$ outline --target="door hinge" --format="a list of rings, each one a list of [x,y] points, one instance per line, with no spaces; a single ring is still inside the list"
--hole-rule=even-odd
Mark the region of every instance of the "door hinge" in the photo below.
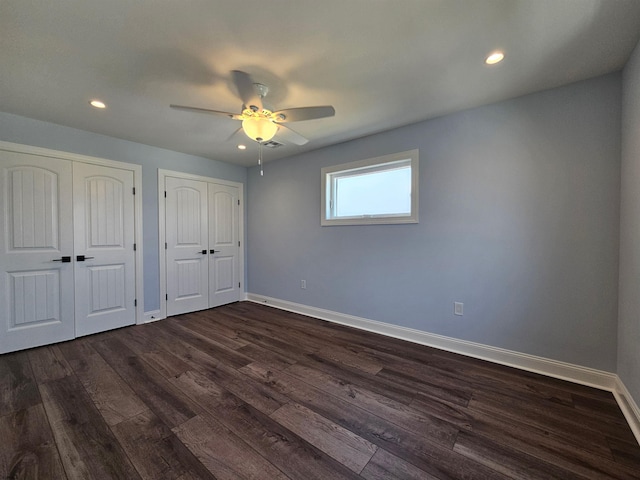
[[[237,204],[238,202],[238,207],[240,205],[240,201],[238,198]]]
[[[168,192],[164,191],[164,198],[167,198],[167,193]]]
[[[238,288],[240,288],[241,287],[241,283],[239,282],[238,284]]]
[[[134,299],[134,306],[138,307],[137,306],[137,299]]]
[[[133,190],[133,195],[137,194],[136,193],[135,188],[134,186],[132,190]]]
[[[133,246],[133,250],[136,251],[137,247],[136,248],[136,243],[134,243]]]
[[[240,241],[238,241],[238,245],[240,248]]]
[[[165,295],[167,296],[165,296],[167,301],[168,301],[168,294]]]
[[[167,246],[167,242],[165,242],[165,251],[168,247]]]

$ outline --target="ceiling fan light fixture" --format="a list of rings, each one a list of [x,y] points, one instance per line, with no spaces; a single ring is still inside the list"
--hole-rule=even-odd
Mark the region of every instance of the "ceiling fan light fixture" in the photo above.
[[[242,122],[242,128],[246,135],[253,140],[259,142],[265,142],[271,140],[275,135],[278,129],[277,125],[269,119],[261,117],[250,117],[244,119]]]

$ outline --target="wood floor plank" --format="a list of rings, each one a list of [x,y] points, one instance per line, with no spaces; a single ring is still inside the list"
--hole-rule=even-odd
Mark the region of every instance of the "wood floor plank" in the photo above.
[[[122,342],[143,360],[150,365],[164,377],[169,378],[180,374],[189,369],[191,367],[168,350],[160,348],[154,337],[150,335],[150,330],[143,325],[123,330],[122,334],[117,338]]]
[[[0,435],[2,447],[0,451],[0,478],[14,480],[46,478],[63,480],[67,478],[63,468],[53,436],[43,406],[40,404],[0,417]]]
[[[196,416],[198,412],[198,407],[149,365],[138,357],[132,351],[116,338],[112,338],[95,344],[94,347],[98,352],[147,406],[151,410],[168,426],[172,428]]]
[[[233,408],[246,403],[224,388],[217,384],[205,375],[197,371],[188,371],[171,380],[177,388],[179,388],[188,396],[205,410],[213,415],[217,412],[217,408],[223,405],[227,408]]]
[[[446,373],[435,370],[427,365],[417,365],[412,363],[404,365],[402,368],[385,366],[376,376],[387,381],[397,383],[406,387],[414,389],[416,392],[463,406],[467,406],[473,392],[473,388],[467,383]]]
[[[301,405],[294,403],[284,405],[269,416],[279,423],[355,472],[360,473],[376,451],[378,447],[352,432],[332,422]]]
[[[164,377],[166,378],[170,378],[180,374],[190,369],[189,365],[172,354],[163,350],[157,350],[150,352],[142,353],[140,356],[144,361],[150,365]]]
[[[440,399],[425,395],[419,392],[410,405],[411,408],[420,412],[436,417],[460,428],[467,429],[472,429],[472,418],[467,408]]]
[[[267,387],[242,373],[230,368],[223,364],[219,364],[215,370],[207,370],[205,373],[206,376],[245,402],[267,415],[268,415],[290,401],[287,397]]]
[[[205,352],[209,355],[234,367],[239,368],[251,362],[250,358],[213,340],[208,339],[204,336],[183,326],[179,323],[169,322],[158,324],[158,328],[165,330],[179,339]]]
[[[624,441],[617,438],[607,438],[607,441],[610,446],[614,459],[620,464],[634,468],[639,472],[638,476],[640,477],[640,446],[637,442],[631,441]]]
[[[217,315],[216,322],[234,330],[239,337],[268,349],[285,354],[294,360],[301,358],[310,353],[314,353],[320,348],[318,345],[312,346],[298,335],[291,335],[291,333],[283,329],[277,330],[257,322],[247,322],[230,315]]]
[[[570,392],[545,383],[541,383],[536,376],[518,376],[519,371],[513,368],[446,352],[440,351],[434,349],[426,362],[416,362],[410,359],[381,353],[386,360],[385,368],[398,372],[411,372],[414,376],[428,380],[432,374],[443,375],[452,381],[456,380],[474,389],[485,389],[489,391],[501,391],[517,393],[535,398],[543,398],[568,405],[572,405],[572,398]]]
[[[299,315],[284,311],[283,317],[273,316],[265,320],[259,315],[245,315],[241,318],[248,324],[267,332],[276,333],[281,337],[284,329],[284,335],[293,342],[303,345],[313,351],[317,350],[316,354],[330,360],[344,364],[369,373],[376,374],[384,364],[368,350],[352,344],[333,331],[325,327],[326,322],[312,321]],[[295,321],[290,321],[288,317],[292,317]]]
[[[74,375],[39,385],[45,409],[51,425],[65,470],[69,478],[100,479],[104,478],[130,480],[140,478],[127,457],[122,447],[112,433],[78,380]]]
[[[525,417],[521,417],[508,410],[503,411],[475,409],[472,405],[468,412],[472,419],[472,429],[490,437],[497,437],[509,442],[514,442],[513,437],[519,438],[523,436],[524,441],[538,439],[543,445],[547,445],[552,448],[558,448],[562,445],[575,451],[583,452],[587,455],[595,455],[613,461],[613,456],[607,443],[607,439],[603,434],[593,433],[587,436],[583,435],[575,435],[575,431],[551,430],[542,425],[536,425]]]
[[[145,329],[140,328],[139,330],[152,339],[156,346],[170,353],[190,366],[190,369],[203,369],[216,368],[220,361],[201,350],[177,338],[164,329],[160,328],[155,324],[144,325]]]
[[[415,434],[381,418],[307,384],[285,373],[266,369],[255,363],[247,366],[241,370],[288,396],[293,400],[376,445],[390,452],[434,476],[443,479],[494,480],[507,479],[502,474],[453,451],[450,447],[455,439],[456,430],[453,435],[441,438]]]
[[[374,375],[382,369],[384,365],[380,362],[353,352],[346,348],[334,346],[330,347],[323,347],[315,354],[316,356],[330,360]]]
[[[435,351],[431,364],[434,368],[448,373],[464,380],[471,381],[474,389],[478,390],[511,394],[515,396],[528,396],[545,399],[559,404],[572,405],[573,401],[572,393],[576,393],[603,399],[609,397],[613,398],[611,393],[549,377],[543,375],[485,361],[454,354],[450,352]]]
[[[136,325],[135,328],[128,328],[124,329],[116,336],[112,336],[109,338],[115,338],[122,342],[138,355],[145,353],[149,353],[154,351],[158,348],[153,335],[150,335],[150,331],[153,327],[153,325],[144,324],[142,325]]]
[[[93,342],[94,344],[97,338],[102,336],[102,333],[95,336],[86,336],[68,342],[64,342],[57,345],[71,369],[75,371],[79,368],[82,368],[86,357],[97,353],[93,347]]]
[[[359,348],[355,347],[322,326],[318,327],[315,322],[301,321],[291,321],[286,318],[270,317],[265,319],[258,315],[246,315],[242,317],[236,317],[237,320],[242,320],[242,324],[237,328],[244,328],[248,331],[285,342],[291,345],[296,345],[306,354],[320,354],[321,351],[325,357],[365,371],[376,373],[382,366],[378,359]],[[296,320],[300,317],[287,311],[283,313],[293,315]]]
[[[242,440],[210,415],[196,417],[174,429],[176,435],[215,477],[219,479],[236,479],[259,480],[267,479],[280,480],[288,480],[287,476]]]
[[[414,343],[391,337],[387,337],[374,333],[340,325],[324,321],[323,325],[331,334],[331,335],[344,340],[349,346],[359,346],[383,363],[387,363],[389,356],[424,364],[427,364],[433,361],[434,355],[437,350],[431,347]]]
[[[626,422],[620,408],[617,404],[608,399],[595,398],[573,393],[572,396],[574,407],[578,410],[601,418],[605,416],[612,422],[622,425],[626,425]]]
[[[322,372],[296,363],[284,371],[289,374],[326,392],[387,420],[405,429],[415,433],[435,438],[454,438],[457,431],[455,426],[432,415],[418,411],[399,402],[395,402],[387,397],[371,392],[335,378]]]
[[[319,480],[331,479],[336,480],[357,479],[359,476],[343,465],[264,414],[249,405],[242,405],[233,409],[226,409],[220,419],[223,424],[288,476],[294,479]]]
[[[377,374],[371,374],[321,357],[315,354],[310,354],[305,361],[296,362],[326,373],[334,377],[374,392],[388,397],[399,402],[409,405],[413,400],[417,393],[417,389],[413,387],[409,387],[390,379],[384,378]]]
[[[209,310],[201,312],[195,312],[188,317],[192,315],[197,318],[215,324],[215,330],[217,334],[238,342],[241,343],[251,344],[251,342],[247,342],[239,336],[234,329],[224,325],[217,321],[220,316],[225,314],[229,306],[226,306],[222,309]]]
[[[379,449],[361,473],[362,477],[368,480],[438,480],[440,479],[418,468],[406,461],[390,453],[383,449]]]
[[[230,349],[236,350],[251,343],[240,338],[236,334],[232,337],[225,335],[221,332],[220,326],[213,321],[204,314],[196,312],[180,324],[194,331]]]
[[[417,384],[423,383],[426,387],[422,393],[429,395],[437,395],[447,401],[455,401],[442,396],[448,394],[447,386],[453,393],[460,391],[462,402],[457,402],[465,406],[470,398],[470,392],[484,391],[503,394],[527,400],[535,400],[542,399],[555,403],[573,406],[573,399],[570,392],[546,385],[521,377],[515,377],[511,370],[504,370],[498,366],[493,371],[489,366],[472,363],[468,364],[458,359],[450,359],[440,360],[437,355],[433,353],[432,360],[425,364],[403,359],[386,356],[388,361],[380,374],[384,376],[396,377]],[[442,387],[444,391],[440,392],[432,387]]]
[[[516,449],[533,456],[544,462],[552,464],[588,478],[614,478],[624,480],[630,480],[639,478],[637,470],[615,462],[610,450],[603,448],[598,442],[592,443],[590,438],[581,437],[573,437],[567,434],[559,436],[544,429],[537,429],[522,423],[500,416],[483,414],[471,410],[473,432],[501,445]]]
[[[609,422],[602,422],[572,408],[561,408],[553,403],[527,402],[504,396],[482,392],[475,392],[473,397],[469,404],[469,409],[517,417],[527,423],[556,432],[572,431],[576,434],[588,438],[600,437],[603,446],[607,446],[605,435],[629,441],[635,441],[631,430]]]
[[[116,425],[122,421],[135,416],[147,410],[147,406],[97,352],[92,346],[90,342],[67,342],[60,347],[79,380],[108,425]]]
[[[588,478],[566,470],[553,464],[542,462],[538,459],[520,451],[496,443],[467,431],[460,431],[453,450],[473,459],[513,479],[524,480],[537,480],[560,479],[567,480],[574,479],[578,480]]]
[[[59,379],[72,374],[73,373],[71,368],[61,351],[59,345],[52,345],[28,350],[28,355],[33,373],[37,383],[44,383],[48,381]]]
[[[143,359],[164,377],[168,378],[176,376],[188,370],[190,366],[172,353],[165,349],[160,348],[154,338],[149,335],[148,329],[140,328],[135,328],[126,329],[118,339],[121,341],[135,353]]]
[[[180,478],[211,480],[216,478],[192,453],[157,416],[148,410],[136,416],[120,423],[112,428],[113,432],[142,478],[148,480],[165,480]]]
[[[275,351],[269,350],[256,344],[249,344],[238,349],[239,352],[251,358],[252,362],[259,362],[270,367],[278,370],[282,370],[295,363],[297,361],[287,356]]]
[[[9,414],[40,404],[41,400],[37,385],[31,370],[27,352],[23,351],[6,354],[0,356],[0,417]]]

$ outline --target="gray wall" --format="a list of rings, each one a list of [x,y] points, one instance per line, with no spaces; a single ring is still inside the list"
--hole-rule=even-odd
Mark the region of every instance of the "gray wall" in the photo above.
[[[640,45],[639,43],[623,72],[622,146],[621,223],[619,303],[618,362],[618,374],[634,398],[636,404],[640,405],[640,180]]]
[[[246,168],[131,142],[58,125],[0,112],[0,140],[119,161],[142,165],[143,203],[144,285],[145,312],[159,309],[158,213],[158,185],[157,172],[158,168],[195,174],[244,183],[246,182]]]
[[[616,370],[619,234],[621,75],[613,74],[564,87],[443,117],[266,164],[264,178],[252,167],[248,177],[248,292],[259,294],[421,330],[610,371]],[[415,148],[420,149],[420,224],[410,225],[320,227],[320,168]],[[465,316],[453,316],[453,301],[464,302]],[[307,290],[300,289],[300,279],[307,280]]]

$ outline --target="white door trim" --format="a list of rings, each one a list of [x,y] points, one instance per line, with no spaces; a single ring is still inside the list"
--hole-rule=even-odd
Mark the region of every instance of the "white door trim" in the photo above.
[[[0,141],[0,150],[68,160],[75,162],[79,162],[110,167],[125,170],[132,171],[134,175],[134,186],[135,190],[134,207],[135,236],[136,250],[135,255],[136,265],[135,269],[136,281],[136,297],[137,301],[136,312],[136,324],[144,323],[144,287],[143,266],[142,191],[142,166],[118,161],[54,150],[27,145],[8,142]]]
[[[245,200],[244,193],[244,184],[239,182],[230,181],[188,173],[172,171],[164,169],[158,169],[158,206],[159,254],[160,298],[160,311],[158,316],[151,321],[166,318],[167,310],[166,262],[165,247],[166,238],[165,209],[165,195],[164,190],[166,177],[172,177],[218,184],[230,186],[238,188],[240,201],[239,212],[239,236],[241,243],[238,266],[241,285],[241,299],[245,294],[245,268],[244,264],[245,254],[245,242],[244,227],[245,223],[244,204]]]

